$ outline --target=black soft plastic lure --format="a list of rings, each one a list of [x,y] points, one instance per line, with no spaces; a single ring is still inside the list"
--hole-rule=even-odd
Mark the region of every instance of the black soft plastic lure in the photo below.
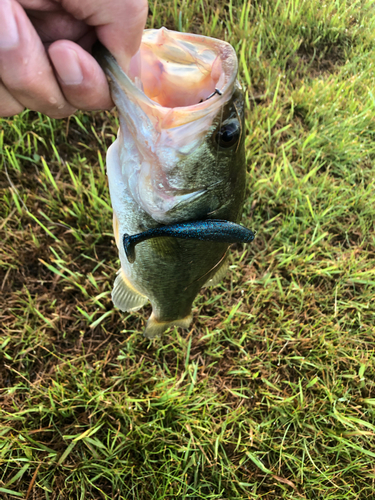
[[[208,220],[187,222],[163,226],[146,230],[144,232],[133,235],[124,234],[123,239],[124,250],[129,262],[132,263],[135,261],[135,246],[139,243],[157,237],[171,237],[185,239],[193,239],[205,241],[213,241],[231,243],[248,243],[254,240],[255,233],[243,226],[226,220],[212,219]]]

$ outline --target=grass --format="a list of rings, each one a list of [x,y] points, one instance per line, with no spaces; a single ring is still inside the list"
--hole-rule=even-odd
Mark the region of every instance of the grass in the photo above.
[[[374,184],[375,136],[375,4],[369,0],[325,2],[296,0],[239,2],[155,0],[150,6],[149,24],[216,36],[231,41],[239,55],[240,78],[246,91],[248,190],[243,222],[258,232],[252,245],[233,247],[231,271],[220,286],[205,291],[195,302],[195,320],[189,333],[173,329],[161,339],[149,342],[140,335],[150,308],[126,316],[113,308],[109,295],[118,265],[111,224],[111,211],[104,165],[105,151],[115,138],[118,123],[114,113],[79,113],[61,122],[27,110],[12,119],[0,119],[1,210],[0,281],[2,300],[0,315],[0,496],[6,500],[109,499],[171,500],[176,499],[375,499],[375,362],[374,358],[375,308],[375,188]]]

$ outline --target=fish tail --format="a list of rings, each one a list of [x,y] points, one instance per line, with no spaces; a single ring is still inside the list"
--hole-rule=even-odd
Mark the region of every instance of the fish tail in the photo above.
[[[125,233],[123,237],[123,244],[125,253],[129,262],[130,263],[134,263],[135,259],[135,245],[130,235]]]
[[[156,319],[154,314],[152,314],[147,323],[144,333],[144,337],[151,339],[161,336],[168,328],[173,326],[180,327],[184,329],[188,329],[192,321],[192,313],[183,318],[178,319],[171,321],[159,321]]]

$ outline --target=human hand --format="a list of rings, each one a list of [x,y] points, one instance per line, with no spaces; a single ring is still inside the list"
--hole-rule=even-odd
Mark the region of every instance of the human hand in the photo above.
[[[129,67],[130,59],[138,50],[148,11],[147,0],[0,0],[0,116],[10,116],[20,113],[25,107],[45,114],[53,118],[61,118],[71,115],[77,108],[85,110],[107,109],[113,106],[106,78],[98,63],[88,52],[95,40],[99,39],[116,58],[126,72]]]

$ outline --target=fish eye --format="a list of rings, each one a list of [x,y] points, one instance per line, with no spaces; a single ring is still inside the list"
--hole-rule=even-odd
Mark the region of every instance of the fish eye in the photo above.
[[[233,121],[221,127],[215,136],[215,140],[218,145],[223,148],[229,148],[236,144],[240,138],[241,132],[240,124],[236,121]]]

